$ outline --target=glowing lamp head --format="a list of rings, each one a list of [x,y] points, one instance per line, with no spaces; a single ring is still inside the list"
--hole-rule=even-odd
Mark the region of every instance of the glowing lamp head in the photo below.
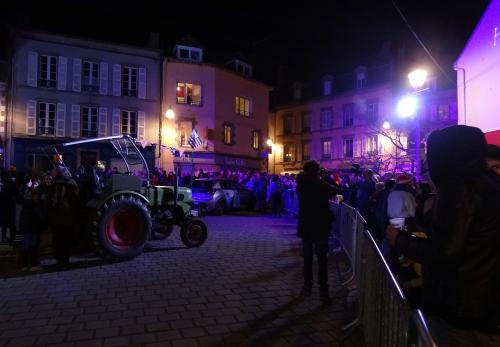
[[[384,121],[382,125],[383,129],[388,130],[392,127],[391,126],[389,122],[388,121]]]
[[[419,88],[423,87],[427,79],[428,73],[426,70],[421,69],[417,69],[408,74],[408,78],[411,86],[414,88]]]
[[[396,111],[399,116],[404,118],[413,117],[416,113],[418,105],[418,103],[416,97],[412,96],[404,96],[398,103]]]
[[[272,140],[270,139],[269,138],[266,142],[267,146],[272,147],[274,145]]]
[[[173,110],[170,108],[166,111],[166,115],[165,113],[167,119],[173,119],[175,118],[175,114]]]

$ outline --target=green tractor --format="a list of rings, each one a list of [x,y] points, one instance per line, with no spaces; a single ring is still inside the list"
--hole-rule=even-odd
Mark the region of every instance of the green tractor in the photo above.
[[[65,143],[61,144],[63,148],[70,149],[79,145],[100,142],[106,142],[112,145],[125,165],[127,173],[113,174],[103,183],[99,175],[99,163],[95,165],[83,164],[78,170],[76,176],[80,186],[86,182],[81,190],[85,194],[79,194],[84,201],[80,204],[85,210],[84,216],[89,225],[86,227],[91,246],[99,256],[108,261],[118,261],[130,259],[142,253],[148,240],[164,239],[172,233],[175,226],[179,226],[181,241],[188,247],[199,247],[207,240],[207,227],[201,219],[196,218],[198,212],[194,210],[191,189],[183,187],[178,187],[177,183],[173,186],[154,186],[150,184],[148,166],[142,154],[138,149],[133,138],[127,135],[98,138]],[[64,165],[62,158],[56,147],[51,147],[59,159],[59,165]],[[135,176],[132,170],[140,170],[146,173],[145,178]]]

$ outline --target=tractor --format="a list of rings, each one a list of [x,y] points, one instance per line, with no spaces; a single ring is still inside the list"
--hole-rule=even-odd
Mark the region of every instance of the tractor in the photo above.
[[[197,211],[193,209],[193,203],[191,189],[177,186],[177,174],[174,186],[152,186],[149,180],[149,170],[146,160],[135,144],[135,139],[127,135],[96,138],[64,143],[50,147],[55,165],[65,166],[61,152],[75,152],[71,149],[83,145],[95,143],[109,143],[123,162],[126,172],[111,175],[105,181],[102,177],[103,168],[101,162],[93,164],[83,162],[74,176],[80,188],[82,220],[91,248],[102,258],[108,261],[118,261],[131,259],[142,253],[148,240],[164,239],[172,233],[175,226],[180,226],[180,238],[186,247],[199,247],[207,240],[207,227],[201,219],[197,218]],[[145,172],[144,179],[134,174],[134,170]]]

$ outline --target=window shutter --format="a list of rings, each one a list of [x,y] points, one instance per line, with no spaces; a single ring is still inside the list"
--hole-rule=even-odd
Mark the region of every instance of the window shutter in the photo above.
[[[56,126],[56,136],[59,137],[65,137],[65,132],[66,104],[62,103],[58,103],[57,105]]]
[[[80,137],[80,105],[72,105],[72,109],[71,128],[71,137],[76,138]]]
[[[99,93],[102,95],[107,95],[108,93],[108,63],[104,62],[101,62],[100,65],[99,74],[100,72],[99,80],[100,78]]]
[[[116,136],[120,135],[120,110],[116,108],[113,109],[112,122],[112,136]]]
[[[37,104],[35,100],[29,100],[27,103],[26,124],[26,134],[29,135],[36,135],[36,106]]]
[[[121,65],[119,64],[114,64],[113,67],[113,95],[116,96],[121,96]]]
[[[31,50],[28,54],[27,85],[32,87],[36,87],[37,85],[38,69],[38,53]]]
[[[82,60],[79,58],[73,58],[73,73],[72,90],[75,92],[81,92],[81,87],[82,67]]]
[[[107,108],[103,107],[100,107],[99,109],[98,124],[98,135],[99,137],[103,137],[107,136]]]
[[[139,79],[138,88],[139,86],[138,93],[138,97],[141,99],[145,99],[146,97],[146,68],[139,68]]]
[[[145,112],[143,111],[138,111],[138,128],[137,136],[139,141],[145,140],[145,129],[146,119]]]
[[[66,90],[67,76],[67,58],[63,56],[59,56],[58,58],[57,71],[57,89],[60,90]]]

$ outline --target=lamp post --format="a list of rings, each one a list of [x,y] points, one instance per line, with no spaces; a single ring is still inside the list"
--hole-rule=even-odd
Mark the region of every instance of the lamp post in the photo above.
[[[416,95],[417,94],[428,89],[429,88],[423,88],[427,80],[428,72],[423,69],[416,69],[408,74],[408,79],[413,91],[400,100],[397,106],[397,113],[404,118],[412,118],[416,117],[419,106],[419,101]],[[421,167],[420,150],[420,119],[417,117],[415,124],[415,158],[416,166],[415,171],[417,182],[420,178]]]

